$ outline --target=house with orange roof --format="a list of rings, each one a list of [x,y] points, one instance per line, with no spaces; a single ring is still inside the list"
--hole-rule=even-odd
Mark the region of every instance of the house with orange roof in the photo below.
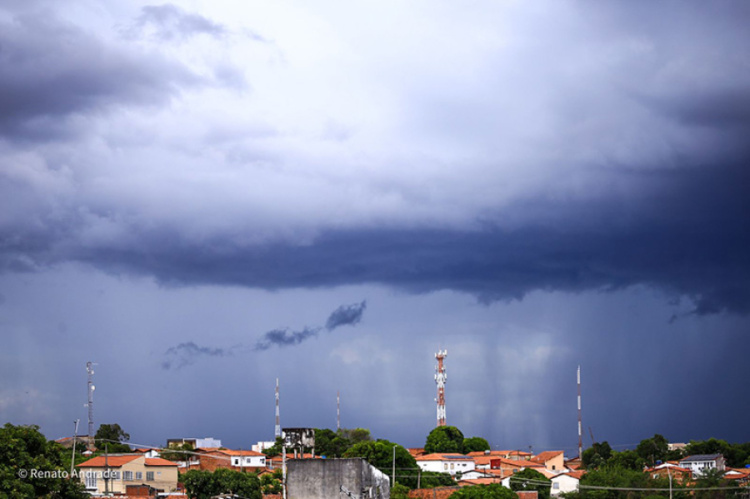
[[[101,494],[107,493],[126,494],[128,487],[144,485],[162,492],[172,492],[177,490],[178,472],[176,463],[160,458],[149,458],[141,453],[136,454],[120,454],[95,457],[77,465],[79,476],[87,491],[92,494]]]
[[[537,471],[544,468],[543,464],[527,460],[516,460],[499,457],[496,457],[490,461],[490,469],[504,470],[508,470],[516,472],[526,468],[531,468],[537,470]]]
[[[197,468],[191,464],[191,469],[214,471],[219,468],[226,468],[241,471],[257,472],[267,466],[267,458],[264,454],[250,450],[235,450],[223,448],[199,448],[195,450],[195,461],[197,461]]]
[[[654,467],[648,468],[644,471],[647,473],[654,479],[661,478],[670,478],[681,484],[689,482],[692,478],[692,473],[690,469],[679,466],[673,463],[667,462]]]
[[[471,471],[475,469],[475,461],[469,456],[460,454],[442,453],[434,453],[420,456],[416,458],[417,463],[423,471],[429,471],[447,473],[453,476],[457,473],[463,473]]]
[[[750,485],[750,468],[727,468],[723,478],[736,481],[739,486],[746,486]]]
[[[529,460],[543,465],[547,469],[551,471],[563,471],[565,468],[564,451],[544,451],[533,457]]]

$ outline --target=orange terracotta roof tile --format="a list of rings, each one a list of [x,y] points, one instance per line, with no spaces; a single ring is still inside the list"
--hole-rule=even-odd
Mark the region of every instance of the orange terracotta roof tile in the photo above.
[[[535,462],[539,462],[543,463],[548,461],[558,456],[563,454],[563,451],[544,451],[535,456],[530,459]]]
[[[142,455],[120,455],[118,456],[97,456],[76,466],[79,467],[116,467],[120,467],[136,459],[142,458]]]
[[[175,462],[160,458],[145,458],[145,466],[172,466],[176,467],[179,466]]]
[[[415,458],[418,461],[438,461],[449,460],[454,461],[458,460],[465,461],[472,461],[473,459],[468,456],[455,453],[434,453],[432,454],[423,455]]]

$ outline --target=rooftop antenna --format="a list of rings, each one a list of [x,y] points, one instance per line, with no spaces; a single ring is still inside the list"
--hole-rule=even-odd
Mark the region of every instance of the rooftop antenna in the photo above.
[[[279,402],[279,380],[280,379],[276,378],[275,399],[275,438],[281,438],[282,434],[280,423]]]
[[[582,436],[582,423],[581,400],[581,370],[579,364],[577,371],[577,388],[578,392],[577,396],[578,416],[578,457],[582,458],[582,450],[583,445]]]
[[[340,425],[340,395],[338,389],[337,392],[337,432],[340,431],[341,426]]]
[[[445,384],[447,380],[447,377],[443,361],[447,354],[447,350],[440,350],[434,355],[438,362],[436,369],[435,379],[437,386],[437,396],[436,400],[437,406],[437,426],[446,426],[445,390]]]
[[[88,376],[88,400],[86,405],[84,406],[88,408],[88,435],[89,439],[93,438],[94,434],[93,405],[93,395],[95,388],[93,381],[93,377],[94,373],[93,366],[99,364],[88,361],[86,365]],[[94,445],[91,442],[90,445]]]

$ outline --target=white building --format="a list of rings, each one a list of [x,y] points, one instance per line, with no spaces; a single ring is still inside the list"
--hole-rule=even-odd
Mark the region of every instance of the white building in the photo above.
[[[583,471],[574,471],[557,474],[550,479],[552,483],[550,494],[555,497],[561,493],[573,492],[578,491],[580,479],[583,474]]]
[[[679,465],[684,468],[690,469],[694,476],[698,476],[704,474],[707,470],[716,469],[722,472],[726,470],[726,462],[724,457],[720,454],[712,454],[710,455],[696,455],[688,456],[679,461]]]
[[[471,471],[475,469],[475,463],[472,457],[459,454],[442,454],[436,453],[416,457],[417,463],[423,471],[431,471],[435,472],[448,473],[452,476],[459,472],[463,473]]]

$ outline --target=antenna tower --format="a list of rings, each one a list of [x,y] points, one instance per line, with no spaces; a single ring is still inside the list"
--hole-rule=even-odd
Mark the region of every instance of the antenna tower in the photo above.
[[[582,458],[582,450],[583,445],[582,436],[581,394],[581,375],[580,364],[577,370],[577,385],[578,393],[577,397],[578,415],[578,455],[579,459]]]
[[[275,437],[278,438],[282,436],[281,428],[280,424],[279,401],[279,380],[280,379],[276,378],[275,399]]]
[[[340,424],[340,395],[338,390],[337,393],[337,431],[339,431],[341,427]]]
[[[437,396],[436,400],[437,404],[437,426],[446,426],[445,391],[445,384],[447,380],[447,377],[443,361],[447,354],[447,350],[439,351],[434,355],[438,362],[436,369],[435,379],[437,386]]]
[[[95,435],[94,431],[93,408],[93,395],[95,388],[93,381],[93,377],[94,373],[93,366],[98,364],[89,361],[86,365],[88,376],[88,397],[86,406],[88,409],[88,437],[91,438]]]

